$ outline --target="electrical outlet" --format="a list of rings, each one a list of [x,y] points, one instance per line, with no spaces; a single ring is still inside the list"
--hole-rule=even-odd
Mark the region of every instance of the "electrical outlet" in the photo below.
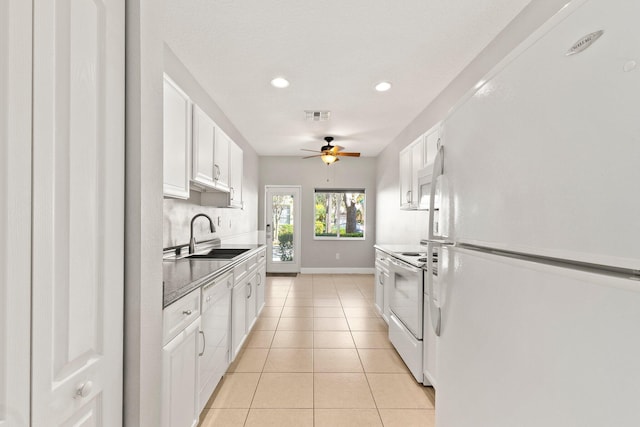
[[[336,253],[336,260],[339,260],[340,258],[340,253]]]

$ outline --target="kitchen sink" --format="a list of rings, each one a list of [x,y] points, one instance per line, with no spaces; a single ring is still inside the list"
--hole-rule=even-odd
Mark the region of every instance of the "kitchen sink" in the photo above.
[[[238,249],[222,248],[215,248],[204,254],[194,254],[186,256],[185,258],[206,259],[232,259],[250,250],[251,249],[236,248]]]

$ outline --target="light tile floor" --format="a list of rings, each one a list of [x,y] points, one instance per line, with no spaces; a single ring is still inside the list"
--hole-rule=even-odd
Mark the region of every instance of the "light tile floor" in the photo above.
[[[373,307],[373,275],[298,275],[298,277],[267,277],[266,304],[243,348],[207,404],[199,422],[201,427],[259,427],[274,426],[347,427],[372,426],[433,427],[435,394],[432,388],[418,385],[388,340],[386,324]]]

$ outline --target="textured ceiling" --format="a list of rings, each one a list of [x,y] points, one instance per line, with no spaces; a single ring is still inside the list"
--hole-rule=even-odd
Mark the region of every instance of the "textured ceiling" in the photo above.
[[[503,28],[519,13],[530,0],[173,0],[165,0],[164,40],[260,155],[303,155],[300,148],[319,149],[326,135],[335,136],[335,142],[350,151],[361,151],[363,156],[375,156],[401,132]],[[331,110],[331,119],[326,122],[305,122],[304,110]],[[285,76],[292,84],[286,89],[274,89],[269,82],[275,76]],[[392,90],[384,93],[377,93],[372,87],[382,80],[393,82]]]

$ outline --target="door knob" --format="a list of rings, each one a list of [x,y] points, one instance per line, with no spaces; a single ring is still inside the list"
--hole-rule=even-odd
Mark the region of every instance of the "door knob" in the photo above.
[[[88,381],[78,386],[74,398],[86,398],[91,393],[92,387],[92,381]]]

